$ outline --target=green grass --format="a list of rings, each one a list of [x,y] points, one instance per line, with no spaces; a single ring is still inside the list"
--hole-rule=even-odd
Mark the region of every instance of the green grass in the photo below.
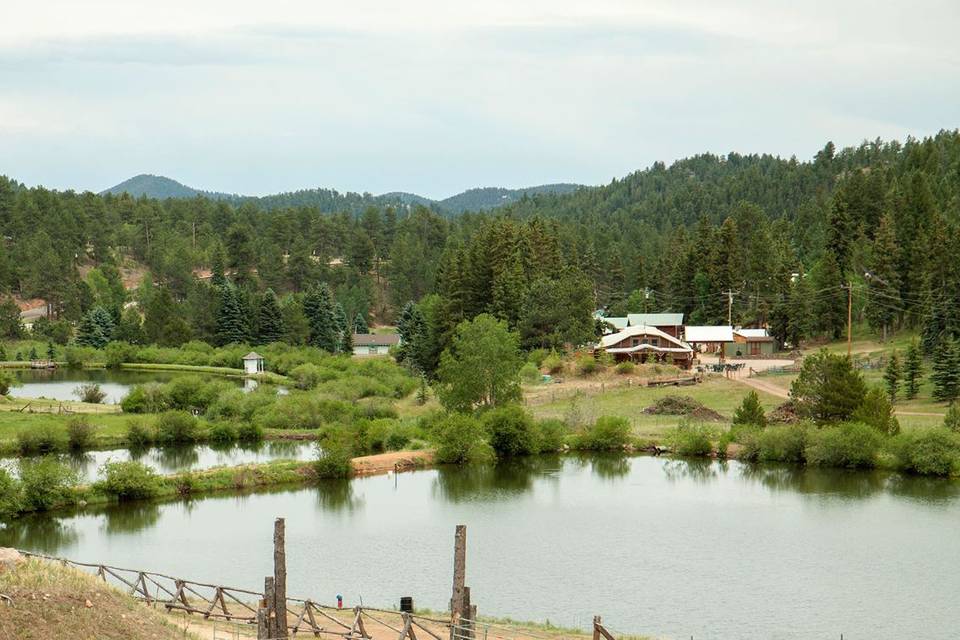
[[[65,443],[67,439],[67,423],[71,416],[45,413],[20,413],[3,410],[0,414],[0,453],[8,454],[17,452],[17,434],[23,430],[51,427],[59,434]],[[125,446],[126,425],[129,418],[119,414],[92,415],[89,420],[97,427],[92,444],[93,448],[108,448]]]
[[[161,371],[177,371],[223,375],[241,376],[245,374],[243,369],[224,367],[202,366],[177,364],[159,363],[124,363],[120,365],[121,369],[130,370]]]
[[[751,389],[743,384],[721,377],[710,377],[703,384],[680,387],[617,387],[603,392],[593,391],[572,397],[569,391],[563,390],[563,397],[540,404],[527,405],[536,418],[567,418],[576,411],[583,422],[593,422],[598,417],[606,415],[621,416],[630,420],[634,434],[642,439],[660,440],[667,430],[674,427],[682,420],[682,416],[644,414],[643,410],[666,395],[688,395],[721,414],[729,420],[744,397]],[[784,402],[781,398],[758,391],[762,405],[767,412]]]

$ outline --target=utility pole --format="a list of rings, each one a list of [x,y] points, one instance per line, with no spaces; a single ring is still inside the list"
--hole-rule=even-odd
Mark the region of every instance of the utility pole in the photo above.
[[[733,296],[734,292],[728,289],[727,293],[728,299],[728,325],[732,325],[732,308]]]
[[[848,348],[847,354],[850,359],[852,355],[852,282],[848,281],[847,285],[848,291],[848,312],[847,316],[848,326],[847,336]]]

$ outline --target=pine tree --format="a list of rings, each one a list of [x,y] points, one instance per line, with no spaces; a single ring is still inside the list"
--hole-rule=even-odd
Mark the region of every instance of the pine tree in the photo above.
[[[357,312],[353,324],[353,329],[354,333],[359,334],[369,334],[369,327],[365,315],[360,312]]]
[[[960,409],[956,402],[951,402],[944,419],[944,427],[955,433],[960,433]]]
[[[102,333],[108,341],[112,338],[115,327],[114,319],[111,313],[101,306],[96,306],[89,312],[93,320],[100,328]]]
[[[822,258],[814,275],[816,292],[813,308],[820,330],[830,335],[835,339],[840,338],[846,326],[847,314],[847,295],[843,288],[842,273],[838,264],[832,253],[828,252]]]
[[[216,317],[216,337],[219,345],[236,344],[241,344],[249,342],[248,318],[245,317],[238,290],[235,286],[228,285],[220,288],[220,303]]]
[[[56,358],[57,353],[53,343],[48,341],[47,345],[46,354],[47,359],[53,362]],[[0,360],[5,360],[5,354],[0,355]]]
[[[814,322],[812,311],[812,292],[808,278],[801,269],[790,289],[787,316],[786,334],[787,340],[794,349],[799,349],[801,341],[807,338],[811,333]]]
[[[109,341],[105,335],[101,326],[96,320],[92,311],[84,315],[77,329],[75,341],[78,345],[91,347],[99,349],[104,347]]]
[[[322,284],[309,290],[304,298],[304,311],[310,327],[309,338],[309,344],[332,353],[336,352],[339,345],[339,337],[331,294],[326,284]]]
[[[898,355],[895,350],[891,355],[884,373],[884,381],[888,396],[892,403],[896,402],[900,386],[902,373],[901,367]]]
[[[735,411],[732,423],[735,425],[739,424],[752,425],[764,428],[767,424],[767,419],[764,411],[760,403],[759,397],[756,391],[751,390],[744,398],[741,404]]]
[[[211,251],[211,283],[215,286],[224,286],[228,284],[225,273],[227,258],[222,244],[218,242],[213,247]]]
[[[279,303],[275,294],[270,288],[262,295],[258,311],[258,344],[268,344],[282,340],[284,335],[284,321],[282,312]]]
[[[933,370],[930,377],[934,387],[933,396],[936,401],[954,402],[960,394],[960,350],[954,338],[943,342],[934,354]]]
[[[347,320],[346,313],[341,303],[337,302],[334,306],[334,317],[337,335],[337,351],[344,353],[348,352],[352,352],[352,330]]]
[[[37,350],[35,346],[31,345],[31,348],[29,354],[29,358],[31,361],[40,359]]]
[[[909,344],[906,354],[903,374],[905,394],[907,399],[912,399],[916,397],[919,390],[920,383],[923,373],[922,355],[919,343],[916,339]]]
[[[874,241],[868,280],[868,291],[867,318],[872,328],[881,330],[884,341],[897,316],[897,310],[901,305],[899,292],[900,282],[896,261],[900,251],[896,241],[893,219],[889,214],[881,218]]]

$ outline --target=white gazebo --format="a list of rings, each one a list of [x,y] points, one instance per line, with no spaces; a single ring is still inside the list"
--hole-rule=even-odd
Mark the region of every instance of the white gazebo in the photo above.
[[[265,369],[264,358],[255,352],[251,352],[242,358],[244,366],[244,370],[246,374],[257,374],[262,373]]]

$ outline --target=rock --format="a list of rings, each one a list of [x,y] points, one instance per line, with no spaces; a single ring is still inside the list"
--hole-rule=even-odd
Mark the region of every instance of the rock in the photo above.
[[[93,607],[93,603],[88,599],[85,600],[85,605],[83,605],[87,608],[91,608]]]
[[[0,547],[0,572],[13,567],[24,560],[23,556],[15,549]]]

